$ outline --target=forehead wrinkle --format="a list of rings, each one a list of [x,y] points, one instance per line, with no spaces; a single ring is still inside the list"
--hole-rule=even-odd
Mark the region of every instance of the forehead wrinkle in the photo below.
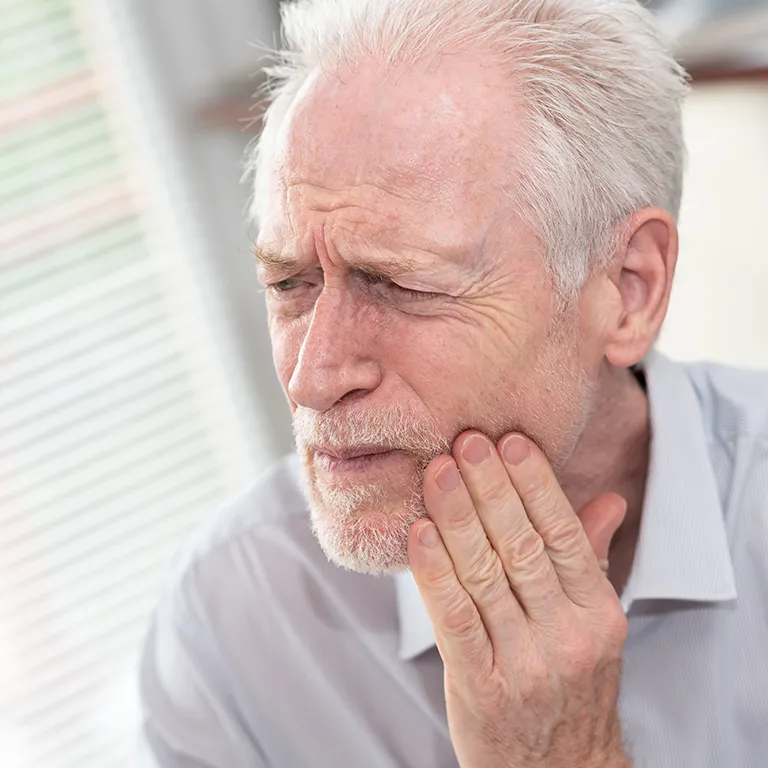
[[[352,267],[371,274],[392,277],[404,276],[420,273],[426,274],[434,272],[435,268],[469,267],[468,255],[477,256],[477,245],[484,239],[482,235],[463,226],[452,233],[444,220],[423,217],[419,223],[409,217],[400,215],[385,222],[379,222],[366,218],[351,221],[344,217],[337,217],[326,227],[325,244],[340,259]]]
[[[393,278],[415,272],[422,268],[414,258],[403,255],[389,255],[370,259],[352,254],[348,256],[338,256],[347,266],[373,276]],[[284,272],[299,268],[302,260],[300,256],[284,253],[279,253],[263,245],[254,245],[252,252],[259,268],[268,272]]]
[[[262,246],[254,250],[257,260],[265,266],[284,266],[288,261],[295,262],[324,257],[345,262],[347,266],[374,274],[393,276],[409,274],[423,269],[441,257],[450,259],[456,244],[444,242],[445,223],[432,212],[425,216],[431,207],[427,201],[420,208],[420,221],[414,222],[412,200],[372,184],[334,188],[305,181],[291,183],[286,219],[290,217],[294,255],[276,256],[269,247]],[[433,229],[433,237],[425,237],[428,229]],[[462,252],[467,249],[462,237]],[[279,237],[285,243],[287,238]]]
[[[322,213],[332,213],[341,209],[366,209],[366,203],[372,207],[380,207],[386,204],[388,198],[411,206],[415,202],[425,205],[443,197],[443,190],[439,185],[442,180],[425,165],[417,166],[402,164],[376,167],[371,170],[372,180],[332,185],[325,181],[321,184],[307,177],[306,172],[299,173],[290,169],[283,174],[282,183],[285,205],[292,223],[297,211],[303,208]]]
[[[410,274],[424,269],[425,265],[416,258],[405,253],[395,252],[385,244],[386,237],[363,236],[359,231],[352,231],[337,223],[323,228],[322,241],[319,246],[331,252],[349,267],[372,276],[394,278]],[[335,237],[338,232],[342,233],[342,238]]]

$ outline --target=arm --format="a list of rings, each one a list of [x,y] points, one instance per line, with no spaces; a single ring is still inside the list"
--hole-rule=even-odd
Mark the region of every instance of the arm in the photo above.
[[[200,611],[194,610],[194,600],[185,597],[180,588],[162,601],[155,614],[144,646],[140,667],[140,692],[143,720],[137,768],[269,768],[269,764],[253,738],[244,728],[227,686],[226,667],[208,626]]]

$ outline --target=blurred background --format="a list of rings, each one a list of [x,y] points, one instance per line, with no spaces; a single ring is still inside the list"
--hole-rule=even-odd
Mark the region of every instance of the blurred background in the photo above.
[[[244,220],[249,190],[240,184],[242,150],[256,132],[259,44],[274,45],[278,30],[277,0],[0,0],[0,764],[5,768],[129,768],[140,718],[135,689],[135,667],[140,642],[172,556],[190,529],[252,481],[265,465],[291,448],[289,418],[273,374],[262,301],[249,252],[252,234]],[[678,359],[711,359],[751,367],[768,367],[768,255],[764,230],[768,214],[768,2],[725,0],[662,0],[652,3],[695,79],[685,116],[690,159],[682,225],[682,253],[671,312],[660,347]]]

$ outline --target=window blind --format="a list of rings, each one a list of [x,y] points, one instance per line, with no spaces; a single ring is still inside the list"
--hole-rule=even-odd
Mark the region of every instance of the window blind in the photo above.
[[[207,338],[196,297],[183,292],[184,277],[164,255],[181,247],[179,233],[158,225],[150,191],[140,182],[163,173],[131,150],[120,133],[128,129],[118,87],[93,54],[77,6],[65,0],[5,0],[0,12],[0,764],[5,768],[127,768],[133,760],[138,715],[135,688],[135,659],[167,563],[187,532],[245,482],[249,472],[248,447],[232,410],[213,338]]]

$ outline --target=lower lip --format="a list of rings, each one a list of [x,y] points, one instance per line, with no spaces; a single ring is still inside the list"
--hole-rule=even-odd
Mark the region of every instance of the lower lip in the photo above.
[[[315,464],[321,471],[338,475],[345,474],[363,473],[385,468],[403,453],[399,451],[388,451],[380,454],[367,454],[362,456],[346,459],[342,459],[319,452],[315,454]]]

